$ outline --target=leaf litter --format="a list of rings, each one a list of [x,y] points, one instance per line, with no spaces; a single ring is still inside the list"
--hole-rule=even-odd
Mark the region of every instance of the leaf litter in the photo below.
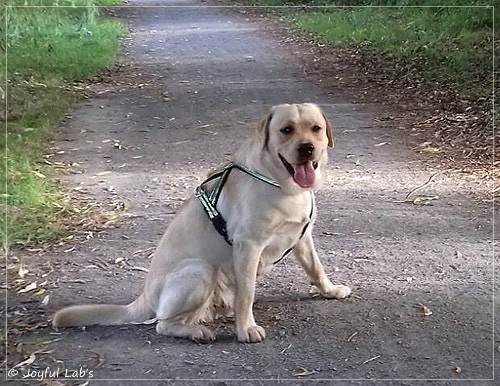
[[[418,304],[413,307],[417,309],[425,316],[429,316],[433,314],[433,313],[430,309],[430,308],[425,305],[421,303]]]

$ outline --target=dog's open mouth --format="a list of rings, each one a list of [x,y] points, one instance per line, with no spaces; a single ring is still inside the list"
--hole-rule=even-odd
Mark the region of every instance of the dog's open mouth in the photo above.
[[[280,159],[287,170],[294,180],[300,187],[305,188],[309,188],[313,186],[315,181],[315,171],[318,166],[318,161],[306,161],[301,163],[295,164],[291,164],[280,154],[278,154]]]

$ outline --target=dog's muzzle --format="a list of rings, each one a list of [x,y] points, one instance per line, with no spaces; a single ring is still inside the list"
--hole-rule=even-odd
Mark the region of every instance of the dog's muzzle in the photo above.
[[[300,159],[307,160],[311,158],[315,149],[314,145],[309,142],[308,142],[300,144],[297,148],[297,151],[300,158]]]
[[[284,166],[293,179],[300,187],[305,188],[309,188],[313,187],[315,182],[316,176],[315,171],[318,167],[318,161],[313,161],[307,160],[303,162],[299,163],[292,164],[287,161],[281,154],[278,154],[281,161]]]

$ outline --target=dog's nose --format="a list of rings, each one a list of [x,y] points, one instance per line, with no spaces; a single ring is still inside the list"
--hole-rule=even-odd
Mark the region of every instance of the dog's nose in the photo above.
[[[298,146],[297,150],[300,156],[305,158],[306,157],[310,157],[313,153],[314,149],[314,145],[311,143],[303,143]]]

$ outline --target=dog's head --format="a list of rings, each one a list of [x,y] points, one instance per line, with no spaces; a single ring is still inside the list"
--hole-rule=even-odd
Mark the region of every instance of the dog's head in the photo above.
[[[309,103],[291,105],[287,104],[274,106],[266,117],[262,119],[257,128],[257,135],[261,141],[263,152],[269,156],[271,161],[267,166],[273,175],[284,189],[294,193],[304,189],[313,189],[318,187],[323,180],[324,170],[327,160],[327,147],[333,148],[331,126],[325,115],[317,105]]]

